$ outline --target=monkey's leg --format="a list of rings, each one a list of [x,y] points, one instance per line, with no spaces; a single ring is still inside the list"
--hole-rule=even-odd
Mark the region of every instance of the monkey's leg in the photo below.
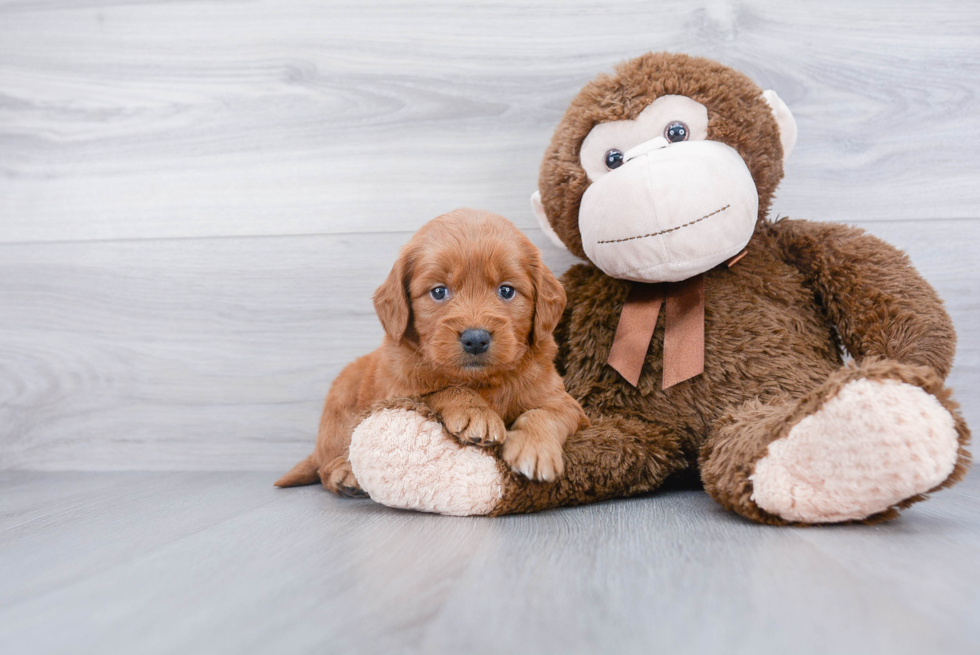
[[[679,439],[663,428],[641,421],[615,418],[593,421],[593,425],[570,436],[565,445],[565,474],[553,483],[531,481],[512,471],[493,451],[462,445],[450,437],[424,406],[406,401],[375,412],[356,428],[350,450],[350,460],[358,480],[373,499],[389,506],[454,515],[495,515],[538,511],[559,506],[580,504],[652,491],[669,475],[688,466]]]
[[[837,371],[827,381],[802,399],[778,398],[766,403],[751,401],[727,413],[715,425],[700,455],[700,469],[706,491],[721,505],[749,519],[769,524],[805,524],[889,519],[930,492],[961,479],[969,466],[968,429],[938,375],[931,368],[912,366],[889,360],[871,361]]]

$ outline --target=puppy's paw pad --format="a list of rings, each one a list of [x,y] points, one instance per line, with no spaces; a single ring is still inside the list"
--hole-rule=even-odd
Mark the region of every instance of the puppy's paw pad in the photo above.
[[[338,493],[343,496],[351,498],[365,498],[369,497],[365,491],[358,486],[340,485],[338,487]]]
[[[339,495],[349,497],[364,497],[368,496],[361,488],[354,474],[349,461],[345,458],[337,458],[320,469],[320,476],[324,487],[328,490]]]
[[[557,480],[564,473],[564,462],[562,448],[558,443],[543,439],[532,439],[524,432],[519,430],[509,432],[502,451],[501,456],[514,472],[518,473],[531,480],[550,482]]]
[[[763,509],[786,520],[819,523],[864,519],[941,484],[952,472],[957,458],[958,444],[954,418],[934,397],[919,387],[894,381],[859,379],[849,383],[815,412],[794,425],[788,435],[770,444],[766,456],[757,462],[752,476],[753,488],[752,500]]]

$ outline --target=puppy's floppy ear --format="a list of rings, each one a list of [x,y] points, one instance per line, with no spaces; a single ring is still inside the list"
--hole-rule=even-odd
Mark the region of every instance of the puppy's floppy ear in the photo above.
[[[403,249],[384,283],[374,293],[373,300],[376,312],[386,333],[396,344],[401,342],[408,332],[411,316],[411,309],[409,292],[410,272],[410,264],[407,252]]]
[[[543,263],[539,255],[536,251],[532,257],[530,267],[535,289],[535,302],[534,319],[532,331],[532,343],[538,343],[552,333],[560,320],[566,304],[566,294],[561,284]]]

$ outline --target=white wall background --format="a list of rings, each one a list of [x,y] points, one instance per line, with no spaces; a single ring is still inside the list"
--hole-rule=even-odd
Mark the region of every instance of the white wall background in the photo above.
[[[543,239],[528,208],[541,155],[567,103],[587,80],[627,57],[663,49],[712,57],[746,72],[765,88],[775,88],[796,114],[801,135],[773,210],[781,215],[856,224],[908,250],[919,269],[944,295],[961,335],[952,384],[975,427],[980,419],[980,281],[980,124],[980,7],[966,2],[781,1],[489,2],[112,1],[0,1],[0,469],[283,469],[310,450],[326,387],[345,362],[375,347],[382,334],[369,302],[401,243],[426,220],[459,205],[477,206],[504,214],[528,231],[558,273],[572,262]]]

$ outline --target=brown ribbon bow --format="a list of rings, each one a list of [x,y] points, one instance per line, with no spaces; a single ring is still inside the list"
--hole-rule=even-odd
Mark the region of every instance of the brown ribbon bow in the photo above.
[[[666,304],[665,321],[663,379],[663,390],[700,374],[704,371],[704,278],[701,274],[683,281],[672,283],[645,283],[633,282],[619,321],[607,362],[635,387],[638,383],[640,375],[658,318],[661,305]],[[729,268],[745,255],[744,251],[727,262]]]

